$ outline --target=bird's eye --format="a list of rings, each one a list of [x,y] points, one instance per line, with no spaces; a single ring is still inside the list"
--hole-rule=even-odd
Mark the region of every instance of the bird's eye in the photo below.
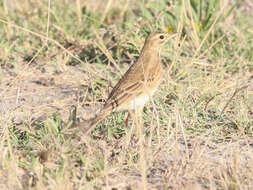
[[[164,36],[162,35],[159,36],[160,39],[164,39]]]

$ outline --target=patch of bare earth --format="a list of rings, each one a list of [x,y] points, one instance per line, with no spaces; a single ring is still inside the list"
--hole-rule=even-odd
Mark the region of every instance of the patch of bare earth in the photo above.
[[[87,84],[81,84],[81,81],[85,81],[86,74],[78,67],[66,66],[59,66],[43,64],[28,64],[20,60],[20,62],[10,66],[2,65],[3,77],[0,88],[0,113],[2,116],[7,115],[11,117],[15,124],[20,124],[25,121],[35,121],[33,120],[41,121],[45,120],[50,114],[57,112],[63,118],[68,118],[70,105],[76,105],[77,99],[82,91],[81,89]]]
[[[172,133],[167,137],[162,135],[162,139],[161,143],[153,142],[151,146],[148,145],[148,139],[146,139],[145,152],[145,157],[147,161],[147,173],[148,189],[155,189],[159,190],[172,189],[198,190],[221,189],[238,189],[249,190],[253,188],[253,183],[252,179],[253,173],[253,141],[251,138],[237,137],[226,142],[215,142],[204,135],[199,137],[184,134],[184,137],[175,133],[177,129],[170,129]],[[98,158],[103,155],[104,162],[106,163],[105,178],[95,178],[91,172],[90,182],[86,182],[85,171],[88,168],[82,167],[74,169],[74,175],[80,176],[80,187],[87,188],[90,186],[86,184],[95,182],[99,186],[110,189],[139,189],[142,187],[139,163],[134,163],[134,157],[138,155],[138,140],[134,136],[131,140],[130,144],[127,146],[124,139],[110,143],[101,140],[88,144],[84,154],[86,158],[93,158],[85,163],[89,165]],[[74,167],[71,164],[69,169]],[[166,130],[163,134],[166,135]]]

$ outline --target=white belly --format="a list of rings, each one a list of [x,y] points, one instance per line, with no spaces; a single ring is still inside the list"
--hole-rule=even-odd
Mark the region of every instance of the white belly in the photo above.
[[[144,96],[137,97],[132,100],[129,105],[129,109],[136,109],[138,107],[143,107],[145,104],[150,98],[148,95],[142,95]]]
[[[140,96],[136,97],[128,103],[124,105],[123,105],[116,110],[118,111],[129,110],[133,110],[140,107],[144,107],[144,105],[145,105],[147,101],[149,101],[153,94],[155,93],[156,89],[154,90],[148,94],[144,94]]]

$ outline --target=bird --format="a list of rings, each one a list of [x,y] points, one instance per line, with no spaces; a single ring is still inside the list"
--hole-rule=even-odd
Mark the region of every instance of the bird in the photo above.
[[[159,86],[162,78],[163,70],[160,58],[161,47],[170,39],[177,35],[179,33],[175,33],[163,32],[159,31],[157,32],[151,32],[146,39],[137,61],[132,64],[115,86],[110,93],[101,110],[93,118],[84,121],[79,124],[83,129],[84,134],[88,134],[98,123],[104,119],[113,112],[118,111],[130,111],[137,110],[141,113],[146,102],[148,102]]]

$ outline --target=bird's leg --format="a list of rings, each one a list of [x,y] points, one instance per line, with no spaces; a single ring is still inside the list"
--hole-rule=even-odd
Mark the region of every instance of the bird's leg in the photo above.
[[[144,138],[143,134],[144,136],[143,131],[143,124],[142,115],[143,109],[142,107],[138,107],[133,111],[135,112],[133,116],[135,118],[133,118],[135,122],[136,128],[137,126],[137,131],[139,138],[139,143],[144,143],[144,139],[142,138]]]
[[[143,189],[147,190],[147,165],[145,153],[145,141],[143,131],[143,122],[142,117],[143,107],[137,107],[135,110],[135,122],[136,124],[139,141],[138,143],[139,147],[140,163],[141,169],[142,185]]]
[[[126,128],[126,147],[128,147],[130,143],[132,134],[133,134],[134,127],[130,127],[129,129],[131,130],[127,130]],[[127,119],[126,118],[125,124],[127,128],[128,126],[128,121],[129,115],[135,122],[134,115],[135,115],[133,110],[128,110],[127,114],[125,115]]]
[[[137,127],[137,137],[141,136],[143,135],[140,135],[139,127],[140,129],[140,126],[142,131],[142,125],[139,119],[141,119],[141,117],[142,109],[138,108],[140,109],[130,110],[128,110],[127,115],[126,113],[124,118],[127,118],[125,122],[125,125],[128,126],[128,120],[129,116],[133,119],[132,125],[134,125],[127,130],[126,128],[126,142],[125,140],[126,146],[124,147],[129,147],[129,145],[131,141],[132,134],[135,133],[132,131],[136,129],[134,128]],[[142,139],[138,138],[139,139],[138,144],[140,144],[141,140]]]
[[[129,112],[127,112],[129,111],[125,112],[124,117],[125,127],[128,128],[128,124]]]

